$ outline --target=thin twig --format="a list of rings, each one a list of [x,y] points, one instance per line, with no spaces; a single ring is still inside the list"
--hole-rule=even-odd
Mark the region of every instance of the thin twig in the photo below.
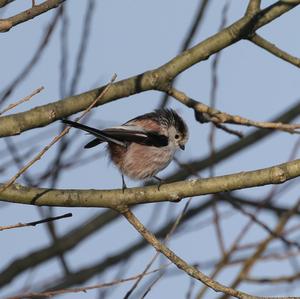
[[[57,25],[59,20],[62,15],[63,10],[62,9],[62,5],[56,12],[53,17],[53,18],[49,23],[45,29],[42,38],[39,43],[32,57],[26,64],[19,74],[17,76],[3,91],[0,95],[1,99],[0,98],[0,103],[3,104],[13,92],[16,88],[30,73],[35,67],[42,56],[46,47],[49,43]]]
[[[290,283],[300,278],[300,274],[299,272],[291,275],[287,275],[275,277],[248,277],[244,279],[246,282],[253,283],[273,284],[282,283]]]
[[[195,17],[192,23],[188,33],[185,37],[179,51],[179,53],[181,53],[188,49],[191,45],[191,43],[203,21],[208,7],[208,5],[212,1],[206,0],[202,0],[199,5],[196,16]],[[162,108],[166,107],[169,99],[169,95],[165,92],[161,99],[159,107]],[[173,82],[172,80],[172,85],[175,86],[176,78],[174,78]]]
[[[185,299],[190,299],[192,298],[192,294],[195,286],[195,280],[191,278],[190,280],[190,284],[187,292],[186,297]]]
[[[288,246],[294,246],[300,250],[300,245],[298,242],[289,240],[281,234],[277,234],[267,225],[262,221],[258,219],[254,213],[249,212],[245,209],[239,204],[235,203],[233,200],[229,199],[228,201],[232,206],[238,210],[243,214],[247,216],[254,222],[265,230],[271,235],[275,236],[274,237],[279,239]]]
[[[213,123],[215,127],[216,127],[232,135],[234,135],[239,138],[243,138],[244,136],[242,132],[235,130],[232,129],[227,127],[224,125],[216,123]]]
[[[235,289],[225,286],[215,281],[198,270],[194,267],[190,265],[178,256],[166,246],[161,242],[150,232],[146,229],[143,225],[129,209],[121,210],[120,211],[122,214],[128,221],[144,238],[147,242],[153,246],[156,250],[160,252],[180,269],[190,276],[200,281],[215,291],[224,293],[224,294],[243,299],[275,299],[275,297],[265,297],[253,296]],[[285,299],[289,297],[276,297],[276,299]],[[293,299],[299,299],[300,297],[293,297]]]
[[[281,235],[284,230],[284,228],[288,221],[298,210],[300,206],[300,198],[295,205],[287,212],[280,217],[278,222],[276,226],[273,231],[273,233],[268,235],[262,242],[260,242],[256,248],[255,252],[246,260],[242,266],[233,282],[232,282],[230,287],[235,289],[248,275],[251,269],[266,249],[268,247],[269,243],[275,239],[277,235]],[[224,294],[221,298],[223,299],[228,298],[227,294]]]
[[[271,122],[266,122],[254,121],[237,115],[233,115],[220,111],[202,103],[194,100],[190,98],[184,93],[174,88],[171,88],[165,91],[170,95],[185,105],[195,110],[197,120],[201,122],[206,122],[210,121],[217,124],[227,123],[236,125],[251,126],[259,128],[268,129],[274,129],[283,131],[291,133],[295,133],[300,134],[300,131],[296,131],[300,128],[300,124],[286,124],[278,122],[277,123]]]
[[[89,290],[104,288],[113,286],[126,282],[138,279],[141,275],[149,275],[157,272],[162,270],[163,269],[168,267],[171,263],[162,266],[154,270],[150,271],[145,274],[140,274],[127,278],[114,280],[110,282],[106,283],[97,284],[89,286],[83,287],[74,288],[66,289],[62,289],[53,291],[41,292],[33,292],[12,296],[5,299],[14,299],[33,298],[37,298],[35,297],[41,298],[52,297],[58,295],[70,293],[75,293],[86,292]]]
[[[32,5],[34,6],[14,16],[10,17],[9,18],[0,20],[0,32],[4,32],[9,31],[12,27],[24,22],[25,22],[36,17],[37,16],[57,7],[58,6],[62,4],[65,0],[48,0],[38,5]],[[34,4],[34,1],[31,3]]]
[[[259,35],[255,34],[251,36],[248,39],[256,45],[260,47],[277,57],[299,68],[300,68],[300,59],[297,57],[293,56],[277,47],[277,46],[271,43],[270,42]]]
[[[32,226],[36,226],[36,225],[48,222],[50,222],[65,218],[72,217],[72,213],[67,213],[62,215],[54,217],[49,217],[41,220],[25,223],[19,223],[14,225],[4,226],[0,226],[0,231],[17,228]]]
[[[8,111],[25,102],[28,101],[34,96],[43,90],[45,88],[42,86],[40,87],[35,90],[29,95],[24,98],[23,98],[20,100],[7,106],[6,108],[1,111],[0,110],[0,115],[1,115]]]
[[[147,265],[139,278],[130,289],[126,294],[124,297],[124,299],[128,299],[129,297],[137,287],[140,282],[144,276],[142,275],[146,273],[148,273],[147,272],[153,264],[157,258],[159,254],[159,252],[157,252],[150,261]],[[166,236],[164,240],[164,244],[166,244],[171,236],[174,232],[180,223],[180,222],[187,210],[190,204],[191,200],[191,198],[190,198],[185,205],[182,211],[178,217],[176,219],[173,225],[170,230]],[[151,283],[150,287],[151,289],[153,285]],[[148,289],[145,294],[150,290]]]
[[[243,39],[247,38],[247,32],[251,33],[269,23],[300,4],[300,0],[293,1],[278,1],[263,9],[257,18],[253,19],[252,17],[244,16],[220,32],[204,40],[193,47],[168,61],[159,67],[120,81],[114,85],[109,93],[98,104],[98,106],[119,99],[139,93],[151,90],[165,90],[178,75],[188,69],[193,65],[207,59],[212,55],[225,48]],[[83,110],[89,105],[91,97],[93,98],[98,93],[99,88],[87,92],[32,109],[22,114],[22,127],[18,123],[20,115],[14,115],[5,119],[0,119],[0,136],[2,137],[22,132],[37,127],[41,127],[49,124],[59,119]],[[54,108],[56,113],[49,120],[49,115]],[[7,122],[15,124],[15,126],[5,126]],[[72,105],[71,113],[66,107],[70,107]],[[32,120],[32,114],[36,116]]]
[[[45,246],[34,251],[29,254],[19,258],[17,262],[13,261],[3,269],[1,270],[0,277],[0,288],[10,283],[12,279],[17,277],[29,268],[33,268],[38,266],[50,259],[57,256],[59,252],[66,253],[73,249],[80,244],[87,238],[113,221],[120,218],[114,211],[110,209],[104,212],[100,212],[91,219],[78,224],[75,228],[59,237],[56,243]],[[74,271],[72,275],[59,280],[55,285],[47,280],[47,287],[51,286],[54,289],[65,288],[72,285],[76,282],[76,284],[82,284],[92,278],[94,275],[103,273],[108,269],[117,265],[124,260],[129,260],[132,255],[137,253],[146,247],[146,243],[143,239],[139,239],[131,244],[127,247],[111,255],[110,256],[110,262],[108,263],[107,257],[103,257],[103,259],[97,262],[93,262],[90,267],[82,268],[76,273]],[[211,201],[208,200],[188,210],[185,216],[180,223],[180,227],[189,221],[207,210],[210,206]],[[172,227],[174,223],[175,219],[172,217],[166,224],[156,231],[156,235],[161,238],[165,237]]]
[[[84,19],[84,23],[82,33],[81,40],[76,59],[76,64],[72,79],[71,80],[69,94],[73,94],[77,91],[76,90],[77,85],[82,73],[83,60],[87,51],[88,44],[90,37],[91,28],[92,20],[96,10],[95,7],[96,3],[95,0],[90,0],[88,3]]]
[[[154,285],[161,279],[165,272],[166,271],[161,271],[158,275],[151,283],[147,288],[145,292],[143,294],[140,299],[144,299],[151,290]]]
[[[229,262],[231,257],[235,252],[237,250],[241,247],[240,246],[239,244],[246,234],[249,231],[253,224],[253,219],[249,219],[245,226],[242,229],[238,235],[232,243],[229,250],[227,252],[226,256],[224,256],[222,260],[217,264],[213,273],[211,276],[213,279],[218,274],[225,265]],[[255,210],[255,215],[259,215],[258,214],[261,210],[269,205],[270,205],[272,199],[275,193],[275,189],[274,188],[267,198],[258,205]],[[207,288],[205,285],[200,291],[197,296],[196,298],[199,299],[203,297],[205,292],[206,292]],[[295,153],[295,148],[297,148],[297,144],[293,149],[289,159],[291,159]],[[223,194],[223,198],[227,196],[227,194]],[[287,209],[286,213],[289,211]],[[256,248],[257,244],[255,244]]]
[[[220,60],[222,52],[220,50],[214,57],[212,63],[212,79],[211,77],[212,84],[210,94],[210,106],[214,109],[216,106],[217,99],[218,79],[218,67]],[[212,210],[214,215],[214,225],[216,233],[217,240],[220,250],[220,251],[223,256],[226,254],[225,244],[219,219],[218,202],[215,200],[212,206]],[[216,151],[215,143],[216,139],[216,126],[211,125],[209,134],[208,138],[210,151],[211,160],[214,161]],[[222,15],[221,22],[219,28],[219,32],[226,26],[228,10],[231,3],[227,0],[224,5],[222,11]],[[214,162],[213,162],[209,168],[209,173],[210,177],[214,177]]]
[[[7,183],[3,184],[1,188],[0,189],[0,193],[4,191],[9,187],[25,172],[36,162],[41,159],[44,154],[56,143],[65,135],[70,131],[71,127],[67,126],[60,134],[54,137],[50,143],[46,146],[30,161],[21,169],[19,170],[17,174],[10,179]],[[112,84],[116,79],[117,75],[115,74],[114,74],[110,82],[90,105],[86,110],[84,110],[82,114],[74,120],[77,122],[85,116],[107,92]]]

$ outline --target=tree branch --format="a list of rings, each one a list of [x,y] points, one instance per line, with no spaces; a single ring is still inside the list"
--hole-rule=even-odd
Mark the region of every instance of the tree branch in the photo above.
[[[266,129],[273,129],[285,131],[291,133],[300,133],[297,129],[300,129],[300,124],[286,124],[279,122],[265,122],[255,121],[242,117],[238,115],[232,115],[218,110],[202,103],[194,100],[190,98],[184,93],[174,88],[170,88],[167,92],[173,97],[180,102],[188,107],[193,108],[197,119],[202,123],[210,121],[217,125],[219,124],[226,123],[237,125],[250,126]]]
[[[63,129],[63,131],[52,139],[50,143],[43,148],[37,155],[35,155],[33,159],[28,162],[20,169],[16,175],[11,178],[8,182],[2,185],[0,189],[0,193],[4,191],[5,190],[16,181],[18,177],[19,177],[24,173],[36,162],[41,159],[44,154],[57,142],[70,131],[71,127],[67,126],[67,127]],[[117,76],[118,75],[114,74],[110,82],[102,91],[99,95],[80,116],[77,117],[75,121],[77,122],[83,118],[93,107],[101,98],[103,96],[108,92],[111,85],[115,80]]]
[[[231,285],[232,288],[236,288],[248,275],[248,274],[255,263],[260,257],[266,249],[267,247],[270,243],[272,241],[276,238],[275,235],[280,235],[283,231],[285,226],[290,218],[298,211],[300,204],[300,200],[298,200],[296,204],[287,212],[280,217],[278,222],[276,226],[273,231],[273,234],[268,235],[256,248],[256,249],[252,255],[245,261]],[[220,299],[227,299],[228,297],[227,295],[223,295]]]
[[[10,110],[23,103],[28,101],[34,96],[43,90],[45,88],[42,86],[36,89],[29,95],[13,103],[12,103],[5,108],[1,111],[0,112],[0,116]]]
[[[151,90],[158,90],[165,89],[177,75],[194,65],[208,58],[215,53],[233,44],[242,39],[246,38],[256,30],[270,22],[300,4],[300,0],[288,2],[279,1],[261,11],[259,15],[254,18],[249,16],[245,16],[228,27],[205,40],[201,42],[189,50],[185,51],[157,69],[147,71],[139,75],[114,83],[108,93],[98,102],[97,106],[141,92]],[[34,128],[45,126],[57,120],[86,109],[105,87],[101,87],[75,96],[69,97],[49,104],[32,109],[26,112],[15,114],[10,116],[6,116],[0,119],[0,137],[15,135]]]
[[[53,217],[49,217],[41,220],[25,223],[19,223],[14,225],[4,226],[0,226],[0,231],[11,229],[18,228],[22,227],[35,226],[39,224],[42,224],[47,222],[59,220],[65,218],[72,217],[72,213],[68,213],[59,216]]]
[[[114,190],[67,190],[27,187],[16,184],[3,191],[1,195],[1,201],[5,201],[19,203],[37,205],[57,206],[98,207],[102,207],[111,208],[117,210],[125,206],[145,203],[166,201],[177,202],[183,198],[229,191],[272,184],[279,184],[294,178],[300,175],[300,160],[294,160],[294,161],[259,170],[244,172],[210,178],[176,182],[162,185],[159,190],[154,186],[131,188],[124,191],[122,189]]]
[[[16,0],[0,0],[0,8],[1,8],[14,1]]]
[[[297,273],[289,275],[278,276],[274,277],[248,277],[243,280],[247,282],[250,283],[269,284],[287,283],[291,283],[300,278],[300,274],[298,271]]]
[[[191,27],[188,33],[184,39],[181,47],[180,48],[179,53],[180,53],[188,49],[190,46],[194,36],[195,36],[197,30],[200,26],[201,25],[205,15],[206,9],[207,11],[208,5],[212,2],[208,0],[203,0],[199,3],[199,7],[196,16],[191,25]],[[162,97],[161,102],[159,106],[162,108],[166,107],[167,103],[168,103],[169,95],[165,93]],[[175,84],[176,79],[174,79],[172,83],[174,86]]]
[[[259,12],[261,3],[261,0],[250,0],[246,11],[246,15],[254,15]]]
[[[237,290],[225,286],[210,278],[203,273],[198,270],[194,267],[190,265],[178,256],[166,246],[162,243],[150,232],[143,225],[135,216],[129,209],[122,211],[122,214],[128,221],[148,243],[149,243],[159,252],[160,252],[174,264],[180,269],[190,276],[200,281],[215,291],[224,293],[224,294],[243,299],[260,299],[276,298],[274,297],[263,297],[253,296]],[[281,297],[282,299],[285,298],[285,299],[290,297]],[[281,298],[280,297],[276,297],[277,299]],[[295,299],[298,297],[292,297]]]
[[[282,50],[275,45],[271,43],[267,40],[263,38],[259,35],[257,34],[255,34],[251,36],[248,39],[258,46],[264,49],[270,53],[281,59],[286,61],[291,64],[299,68],[300,66],[300,59],[294,56],[293,56]]]
[[[27,10],[24,11],[14,16],[10,17],[6,19],[1,19],[0,22],[0,32],[5,32],[9,31],[12,27],[27,21],[34,18],[39,15],[44,13],[52,9],[57,7],[65,1],[66,0],[48,0],[43,3],[39,5],[36,5]]]
[[[164,180],[168,181],[176,181],[185,179],[191,175],[191,169],[195,173],[205,169],[211,165],[214,164],[214,165],[230,157],[236,153],[241,151],[269,136],[274,134],[275,130],[265,130],[259,129],[242,138],[241,140],[230,143],[219,149],[214,156],[213,160],[210,154],[202,159],[194,159],[188,163],[182,164],[182,167],[178,170],[175,171]],[[287,123],[291,121],[297,117],[300,113],[300,102],[297,103],[282,113],[277,117],[272,120],[272,122],[280,122]]]
[[[87,291],[97,289],[105,288],[115,286],[122,283],[131,281],[136,280],[143,276],[147,276],[151,274],[156,273],[167,268],[170,264],[165,264],[167,265],[163,265],[156,269],[149,271],[148,272],[139,274],[126,278],[114,280],[106,283],[101,283],[93,285],[82,287],[73,288],[67,289],[61,289],[53,291],[40,292],[36,292],[22,293],[19,295],[15,295],[11,297],[5,298],[8,299],[14,299],[35,298],[47,298],[52,297],[58,295],[73,293],[87,293]]]

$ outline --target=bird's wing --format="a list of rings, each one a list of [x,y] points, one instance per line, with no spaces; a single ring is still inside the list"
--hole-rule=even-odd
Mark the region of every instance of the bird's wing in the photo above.
[[[139,126],[130,125],[126,125],[99,130],[91,127],[68,120],[64,119],[63,122],[71,126],[85,131],[97,137],[84,146],[86,148],[90,148],[95,146],[103,142],[111,142],[123,146],[127,146],[128,142],[132,142],[144,145],[160,147],[168,145],[168,137],[164,135],[161,135],[154,131],[147,131]]]
[[[162,135],[154,131],[147,131],[139,126],[129,125],[123,125],[118,127],[114,127],[103,130],[103,132],[113,138],[114,138],[128,142],[132,142],[144,145],[160,147],[168,145],[168,137],[164,135]]]
[[[62,122],[67,124],[73,127],[80,129],[89,133],[98,138],[94,139],[98,141],[96,143],[94,140],[88,143],[85,147],[89,148],[99,144],[103,142],[112,142],[126,147],[126,143],[123,142],[119,140],[112,138],[101,130],[96,129],[82,124],[65,119],[63,119]]]

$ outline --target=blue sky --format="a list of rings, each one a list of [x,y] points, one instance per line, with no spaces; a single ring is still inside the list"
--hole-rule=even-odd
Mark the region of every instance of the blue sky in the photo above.
[[[97,1],[92,22],[92,28],[77,94],[108,82],[114,72],[118,74],[118,80],[158,67],[169,60],[177,54],[200,2],[195,0],[136,1],[132,0],[114,1]],[[269,120],[299,100],[299,84],[300,74],[297,68],[273,56],[247,41],[241,41],[222,51],[218,71],[217,108],[231,114],[236,114],[255,120]],[[1,34],[0,81],[3,88],[17,75],[36,48],[54,12],[52,11]],[[23,111],[59,99],[60,36],[61,22],[38,65],[18,87],[10,98],[12,103],[42,85],[46,88],[29,102],[17,108],[14,112]],[[298,136],[279,132],[216,166],[214,174],[219,175],[267,167],[286,161]],[[73,271],[98,261],[140,238],[124,219],[111,225],[105,230],[95,234],[65,256]],[[92,153],[99,151],[99,158],[85,166],[64,171],[58,184],[60,188],[97,189],[120,188],[121,181],[118,171],[107,162],[107,158],[102,148],[94,148]],[[150,91],[119,100],[94,109],[88,124],[100,127],[122,123],[135,116],[158,108],[162,94]],[[211,260],[219,256],[214,227],[189,231],[173,238],[170,245],[173,250],[190,262]],[[49,236],[44,226],[2,232],[0,238],[2,258],[0,263],[1,267],[37,248],[49,244]],[[261,35],[293,55],[299,56],[300,46],[297,38],[300,8],[298,7],[258,31]],[[196,100],[209,104],[212,80],[211,75],[212,57],[183,72],[175,85]],[[209,126],[197,124],[190,109],[173,100],[168,104],[180,113],[188,123],[190,130],[190,138],[186,151],[179,154],[178,159],[183,162],[206,157],[209,152],[208,140]],[[66,1],[70,30],[68,34],[69,73],[74,69],[87,1]],[[30,277],[32,285],[61,275],[61,270],[57,259],[52,259],[46,265],[20,276],[1,292],[1,297],[19,290]],[[148,298],[184,298],[189,284],[189,278],[177,270],[175,274],[159,282],[148,295]],[[184,201],[178,204],[149,204],[138,208],[137,214],[143,223],[150,224],[151,229],[157,227],[172,215],[178,214],[184,206]],[[193,40],[193,45],[218,31],[221,20],[221,14],[225,1],[211,1],[203,23]],[[37,220],[40,216],[36,207],[8,204],[1,208],[1,225]],[[59,233],[67,232],[85,219],[99,212],[99,209],[87,209],[55,208],[56,215],[72,211],[73,217],[56,224]],[[136,255],[124,277],[140,273],[154,254],[154,250],[149,248]],[[221,222],[227,245],[238,232],[239,226],[247,220],[237,214]],[[291,271],[289,264],[281,262],[255,267],[252,273],[268,275],[279,269],[285,273]],[[248,1],[230,1],[227,23],[231,23],[243,15]],[[36,153],[58,132],[59,125],[55,123],[46,128],[35,129],[34,132],[47,132],[47,137],[33,144]],[[16,1],[3,12],[2,18],[27,8],[31,1]],[[217,149],[237,139],[233,136],[218,130],[216,139]],[[39,173],[55,153],[54,148],[46,154],[44,159],[36,163],[30,170],[31,174]],[[263,187],[240,192],[246,196],[255,199],[267,193],[271,187]],[[234,267],[225,271],[216,279],[228,285],[238,268]],[[88,284],[112,280],[116,273],[116,269],[89,281]],[[240,288],[253,294],[261,294],[268,288],[242,284]],[[284,198],[280,198],[279,203],[290,205],[297,197],[297,187]],[[66,298],[96,298],[97,291],[85,293],[60,296]],[[247,237],[248,241],[260,240],[264,235],[256,226]],[[132,284],[118,287],[109,298],[121,298]],[[90,139],[84,134],[75,134],[76,141],[73,151]],[[212,216],[210,211],[191,222],[191,228]],[[293,295],[298,291],[291,288],[267,295]],[[14,167],[6,170],[0,181],[5,181],[18,170]],[[277,220],[264,212],[262,219],[272,226]],[[152,222],[153,211],[159,205],[161,210],[159,218]],[[177,168],[174,163],[161,174],[162,178]],[[27,132],[13,139],[22,140],[28,138],[33,132]],[[199,197],[192,200],[192,206],[206,197]],[[138,182],[127,180],[129,186],[138,186]],[[237,128],[247,134],[252,128]],[[264,8],[274,1],[262,1]],[[209,176],[208,171],[202,171],[201,177]],[[213,292],[207,292],[207,298],[212,298]],[[222,210],[228,210],[230,206],[224,206]],[[208,275],[210,270],[204,270]]]

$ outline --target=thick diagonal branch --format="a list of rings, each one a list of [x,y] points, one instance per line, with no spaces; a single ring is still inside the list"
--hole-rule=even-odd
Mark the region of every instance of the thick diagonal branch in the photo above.
[[[142,235],[144,239],[154,247],[157,251],[162,253],[166,257],[180,269],[187,273],[190,276],[200,281],[215,291],[224,293],[224,294],[243,299],[270,299],[275,297],[265,297],[253,296],[235,289],[226,286],[221,284],[207,276],[189,264],[178,256],[166,246],[162,243],[150,232],[143,225],[135,216],[129,209],[122,211],[123,216],[127,219],[132,226]],[[281,297],[283,299],[289,297]],[[280,297],[276,297],[277,299],[281,298]],[[292,297],[295,299],[298,297]]]
[[[145,91],[166,89],[166,86],[170,86],[173,79],[182,72],[194,65],[208,58],[215,53],[233,44],[242,39],[248,38],[255,31],[300,4],[300,0],[296,1],[279,1],[261,11],[258,15],[252,16],[246,15],[228,27],[175,57],[165,64],[156,69],[148,71],[113,84],[110,90],[101,100],[97,105],[99,106],[112,101]],[[15,135],[34,128],[45,126],[57,120],[86,109],[101,92],[104,87],[102,87],[74,96],[68,97],[64,99],[20,113],[4,117],[0,119],[0,137]]]

